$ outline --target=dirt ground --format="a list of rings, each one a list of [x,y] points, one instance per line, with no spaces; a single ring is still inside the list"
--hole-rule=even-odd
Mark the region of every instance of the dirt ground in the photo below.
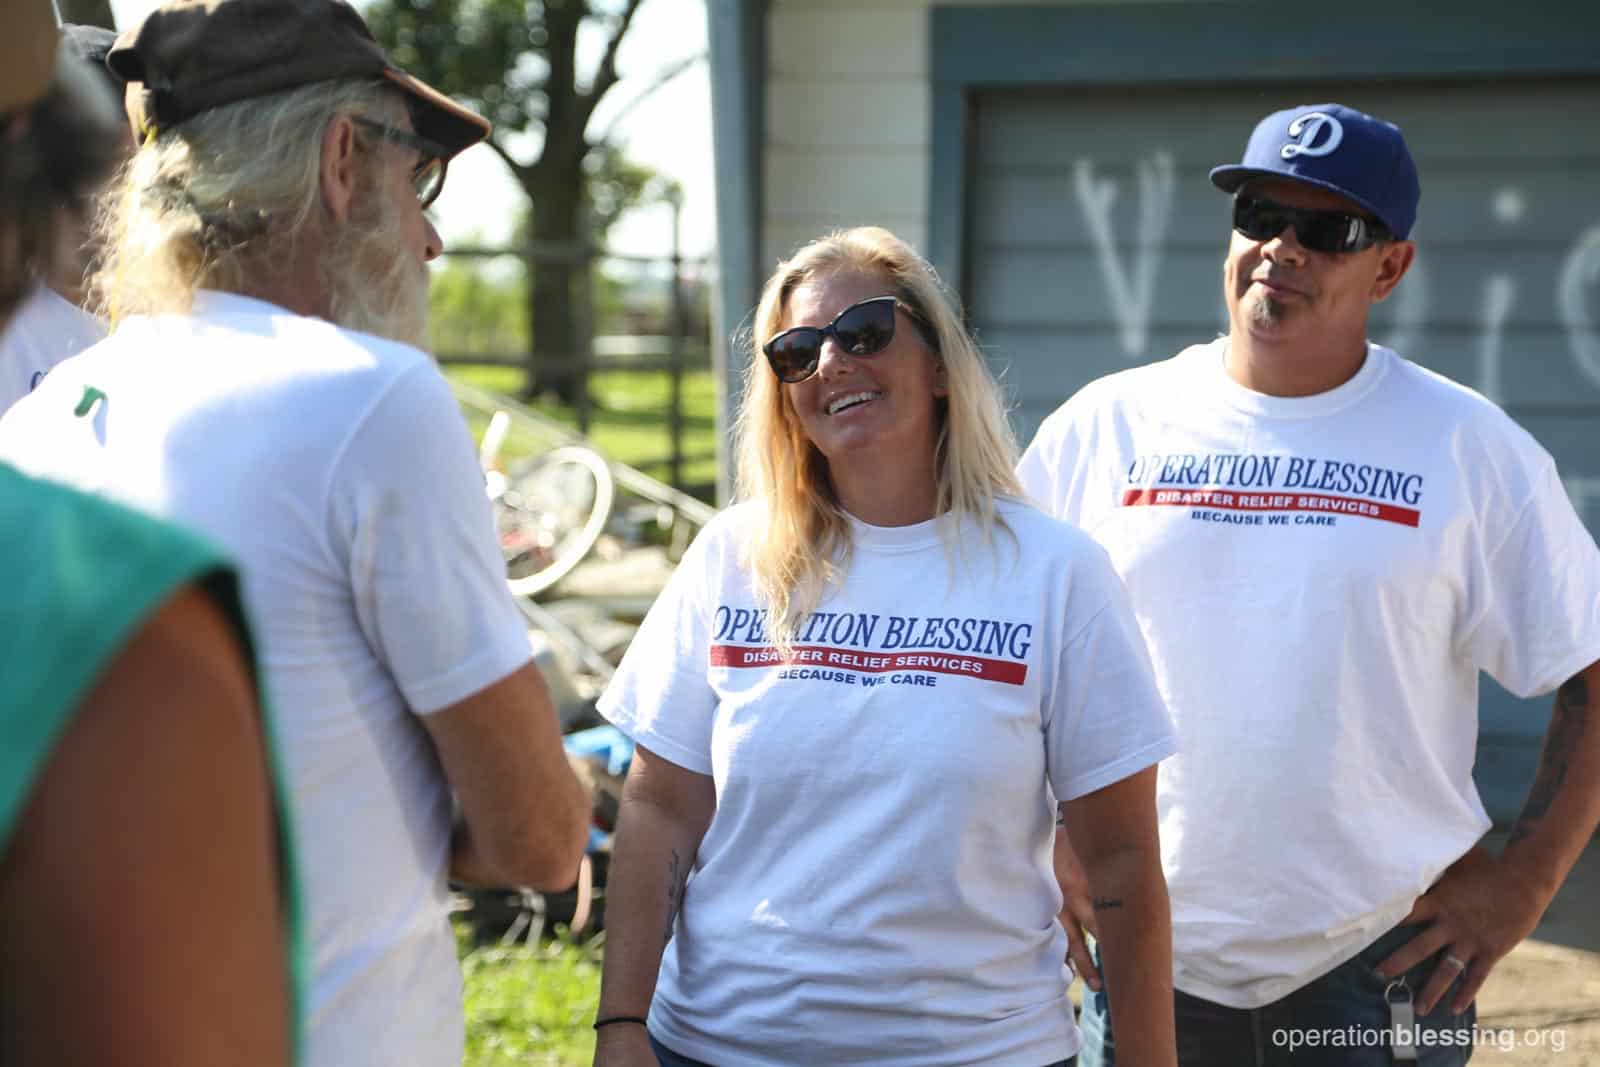
[[[1477,1001],[1480,1039],[1471,1060],[1472,1067],[1600,1067],[1600,840],[1597,836],[1578,863],[1532,936],[1505,958],[1491,974]],[[1503,847],[1506,834],[1497,831],[1486,839],[1487,846],[1497,852]],[[1075,1001],[1082,991],[1081,983],[1075,983],[1072,991]]]
[[[1484,1039],[1472,1058],[1473,1067],[1600,1067],[1600,842],[1592,842],[1533,936],[1499,964],[1490,976],[1478,999],[1479,1027]],[[1491,848],[1500,848],[1502,836],[1490,840]]]

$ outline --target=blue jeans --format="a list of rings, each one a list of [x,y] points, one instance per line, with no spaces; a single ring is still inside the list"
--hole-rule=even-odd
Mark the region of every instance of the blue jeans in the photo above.
[[[652,1034],[649,1039],[653,1050],[661,1067],[710,1067],[706,1064],[678,1054],[659,1043]]]
[[[650,1042],[661,1067],[710,1067],[710,1065],[679,1055],[659,1043],[652,1035]],[[1069,1059],[1047,1067],[1075,1067],[1077,1059]]]
[[[1377,975],[1375,967],[1424,928],[1419,925],[1403,925],[1393,928],[1351,960],[1275,1002],[1254,1010],[1232,1009],[1176,990],[1174,995],[1179,1067],[1389,1067],[1396,1062],[1386,1035],[1392,1021],[1386,991],[1391,984]],[[1431,1045],[1427,1037],[1416,1038],[1417,1067],[1463,1067],[1471,1057],[1475,1004],[1460,1015],[1450,1013],[1448,991],[1429,1014],[1416,1017],[1416,1027],[1439,1035]],[[1085,994],[1080,1021],[1083,1043],[1080,1053],[1081,1067],[1114,1067],[1116,1059],[1107,995],[1103,992]],[[1443,954],[1424,961],[1403,976],[1413,998],[1418,995]]]

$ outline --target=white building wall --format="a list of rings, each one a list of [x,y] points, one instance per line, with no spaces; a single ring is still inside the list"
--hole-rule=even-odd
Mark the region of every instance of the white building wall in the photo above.
[[[766,141],[763,151],[764,191],[761,250],[763,266],[769,268],[801,244],[835,227],[868,224],[886,226],[920,250],[926,250],[930,155],[931,86],[928,65],[930,12],[937,0],[772,0],[767,29]],[[1020,0],[962,0],[958,6],[1017,6]],[[1027,0],[1027,6],[1075,3],[1081,0]]]

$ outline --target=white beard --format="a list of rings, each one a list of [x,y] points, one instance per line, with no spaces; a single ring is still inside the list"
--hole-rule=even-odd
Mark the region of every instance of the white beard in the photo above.
[[[427,267],[405,246],[391,202],[381,188],[366,189],[359,201],[376,206],[354,217],[334,238],[335,246],[325,263],[331,321],[343,327],[384,337],[422,348],[428,344],[429,278]]]

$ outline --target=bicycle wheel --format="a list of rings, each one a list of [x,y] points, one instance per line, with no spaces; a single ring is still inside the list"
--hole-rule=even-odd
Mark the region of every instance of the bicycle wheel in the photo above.
[[[569,573],[592,549],[609,519],[615,496],[615,484],[607,461],[594,450],[573,444],[545,453],[512,469],[506,477],[504,490],[494,499],[497,530],[507,565],[508,585],[517,596],[537,596]]]

